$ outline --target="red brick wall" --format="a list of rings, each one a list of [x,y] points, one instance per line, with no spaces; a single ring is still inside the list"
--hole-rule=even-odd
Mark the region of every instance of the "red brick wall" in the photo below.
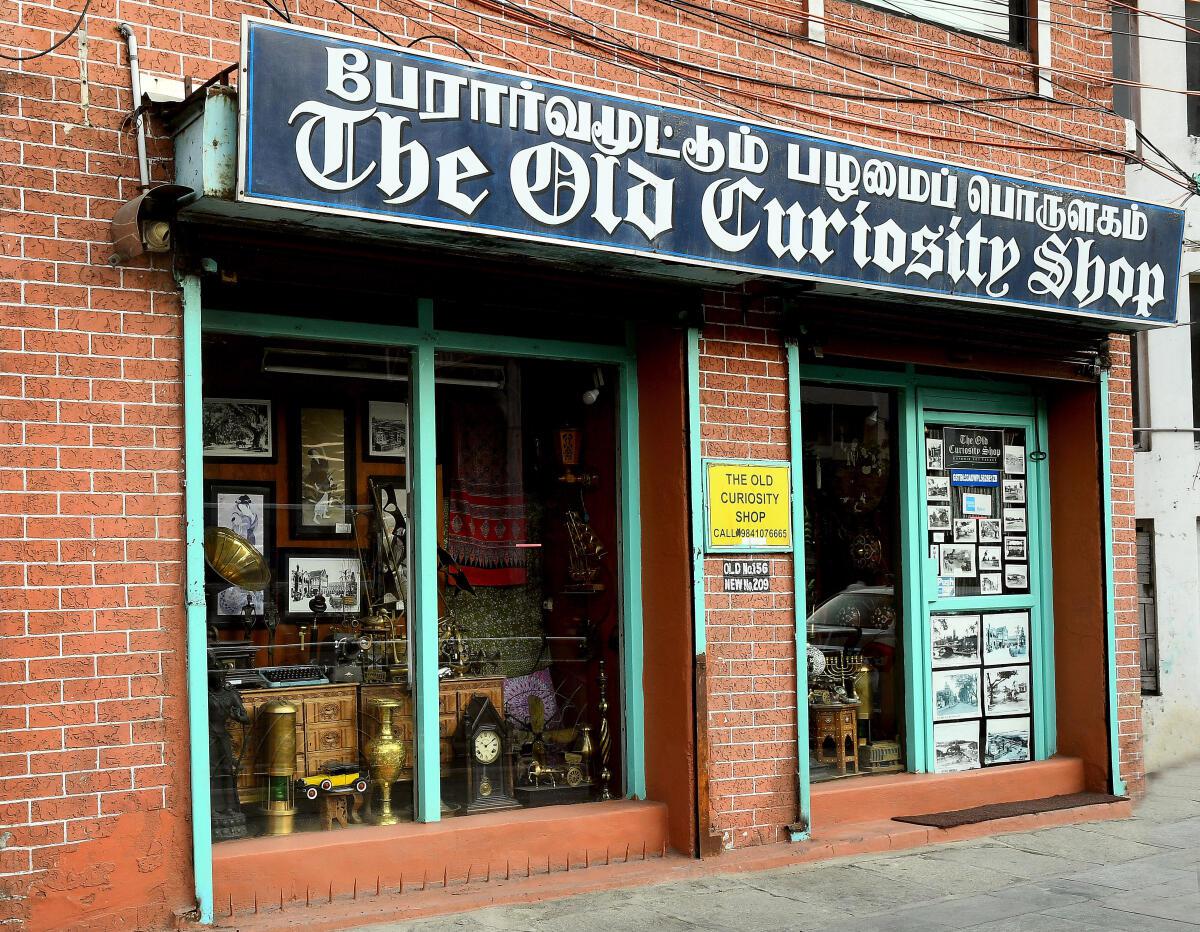
[[[238,15],[271,15],[264,4],[229,0],[95,0],[87,17],[87,95],[78,36],[35,61],[0,63],[0,490],[0,823],[15,826],[0,847],[0,874],[6,875],[0,918],[65,928],[86,912],[101,924],[152,927],[191,903],[183,697],[178,296],[166,261],[109,267],[108,219],[137,189],[125,53],[114,26],[121,19],[134,24],[147,72],[202,82],[238,59]],[[828,47],[804,44],[802,6],[713,0],[713,9],[754,19],[776,31],[750,36],[734,24],[716,25],[659,0],[615,0],[612,5],[517,3],[552,22],[548,28],[490,0],[398,5],[392,0],[357,0],[361,14],[404,42],[433,34],[455,39],[484,64],[524,69],[647,97],[714,109],[721,103],[652,71],[642,52],[678,58],[685,73],[720,85],[719,97],[776,121],[841,137],[1077,184],[1120,189],[1124,162],[1086,148],[1121,144],[1120,122],[1074,104],[1079,93],[1104,102],[1108,92],[1102,78],[1083,83],[1063,77],[1062,101],[1007,101],[962,107],[830,97],[815,90],[889,97],[906,91],[854,72],[862,69],[927,93],[960,99],[1033,93],[1029,52],[981,43],[862,6],[830,1]],[[776,564],[775,593],[749,616],[755,637],[713,597],[711,622],[714,661],[714,740],[717,823],[734,844],[773,837],[790,815],[794,699],[786,687],[792,672],[790,566]],[[780,456],[787,451],[780,407],[741,416],[738,391],[717,378],[765,380],[782,393],[779,342],[762,321],[736,304],[713,304],[706,351],[712,395],[706,403],[706,452]],[[1055,5],[1054,64],[1108,73],[1107,15],[1078,4]],[[6,55],[46,49],[73,23],[81,0],[43,0],[2,6],[0,30]],[[297,23],[370,38],[379,37],[331,0],[285,0]],[[606,50],[594,42],[556,32],[566,26],[635,44],[642,53]],[[154,179],[170,180],[169,150],[160,139],[152,146]],[[1036,134],[1033,126],[1065,134],[1085,147]],[[434,42],[420,45],[455,54],[452,46]]]

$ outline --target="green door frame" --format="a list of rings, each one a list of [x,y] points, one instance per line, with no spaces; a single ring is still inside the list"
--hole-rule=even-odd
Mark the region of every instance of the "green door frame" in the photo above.
[[[419,299],[417,327],[360,323],[204,308],[199,276],[184,276],[184,424],[186,543],[187,638],[194,876],[201,923],[213,923],[213,881],[208,742],[207,673],[203,543],[202,338],[205,333],[302,339],[407,348],[412,350],[413,453],[416,476],[434,477],[436,461],[434,362],[437,352],[464,352],[611,365],[617,368],[620,538],[624,780],[627,798],[646,798],[644,723],[639,437],[635,332],[627,327],[626,342],[619,346],[521,338],[435,329],[433,300]],[[437,664],[436,525],[437,503],[434,482],[418,477],[413,502],[416,543],[414,551],[414,659],[416,819],[421,822],[439,822],[441,804]]]

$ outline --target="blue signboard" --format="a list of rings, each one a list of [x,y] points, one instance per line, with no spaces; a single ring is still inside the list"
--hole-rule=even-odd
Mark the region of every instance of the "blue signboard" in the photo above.
[[[536,241],[779,276],[1098,318],[1118,325],[1174,323],[1183,229],[1183,211],[870,149],[747,121],[676,108],[250,18],[244,20],[239,200]]]
[[[999,472],[995,470],[957,470],[951,470],[951,486],[981,487],[997,487],[999,483]]]

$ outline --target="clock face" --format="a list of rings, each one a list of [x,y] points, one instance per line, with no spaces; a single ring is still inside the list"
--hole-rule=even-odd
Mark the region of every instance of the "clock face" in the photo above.
[[[501,748],[499,735],[493,730],[478,732],[474,739],[473,749],[476,760],[484,764],[489,764],[493,762],[499,757]]]

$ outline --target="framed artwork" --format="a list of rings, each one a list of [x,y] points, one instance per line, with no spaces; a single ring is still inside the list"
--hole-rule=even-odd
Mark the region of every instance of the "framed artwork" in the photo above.
[[[980,573],[980,595],[997,595],[1002,594],[1002,573]]]
[[[283,617],[290,619],[309,618],[323,616],[333,622],[341,615],[357,615],[362,609],[362,565],[357,555],[352,550],[297,550],[281,550],[279,571],[285,587],[283,603]]]
[[[976,547],[972,544],[941,544],[939,551],[940,562],[939,569],[939,576],[961,578],[974,578],[976,574]]]
[[[217,526],[227,528],[250,543],[270,564],[274,548],[275,484],[211,480],[204,485],[205,527]],[[265,593],[261,591],[252,593],[232,586],[217,594],[215,609],[218,617],[241,616],[248,599],[254,607],[256,616],[263,614]]]
[[[1000,519],[982,519],[978,521],[979,527],[979,542],[1000,544],[1002,535]]]
[[[980,692],[980,671],[976,669],[967,669],[961,670],[952,669],[948,670],[934,670],[932,674],[932,683],[934,703],[934,721],[942,721],[982,717],[982,710]]]
[[[1030,668],[1026,666],[1009,666],[984,670],[984,705],[988,717],[1022,714],[1028,714],[1030,710]]]
[[[351,429],[347,413],[343,408],[299,407],[294,414],[291,433],[292,458],[289,465],[293,495],[290,528],[292,537],[298,539],[349,539],[353,537],[353,515],[355,478]]]
[[[926,471],[930,472],[943,471],[945,466],[943,443],[941,439],[926,438]]]
[[[957,518],[953,520],[953,539],[955,543],[974,543],[977,539],[977,533],[978,523],[975,519],[967,518],[965,519]]]
[[[977,720],[934,725],[935,773],[952,773],[980,768],[980,724]]]
[[[272,401],[265,399],[204,398],[202,404],[202,434],[203,454],[206,459],[238,461],[246,460],[275,461]]]
[[[932,662],[934,668],[978,665],[980,654],[980,616],[968,614],[932,614],[930,619]]]
[[[1027,560],[1027,546],[1025,537],[1016,536],[1004,536],[1004,558],[1007,560]]]
[[[999,545],[994,547],[980,547],[978,551],[978,564],[980,571],[997,572],[1001,571],[1002,567],[1002,549]]]
[[[1025,612],[986,614],[983,620],[983,660],[985,665],[1012,664],[1028,662],[1030,658],[1029,649],[1029,614]]]
[[[1030,760],[1030,718],[990,719],[986,721],[986,739],[984,753],[984,764],[990,766],[999,764],[1023,762]]]
[[[939,506],[927,506],[928,520],[928,526],[929,530],[951,530],[951,511],[950,506],[937,505]]]
[[[407,457],[408,434],[408,404],[401,402],[368,400],[367,405],[364,433],[363,460],[403,460]]]
[[[926,476],[927,492],[927,500],[931,502],[936,501],[949,501],[950,497],[950,490],[949,477]]]

